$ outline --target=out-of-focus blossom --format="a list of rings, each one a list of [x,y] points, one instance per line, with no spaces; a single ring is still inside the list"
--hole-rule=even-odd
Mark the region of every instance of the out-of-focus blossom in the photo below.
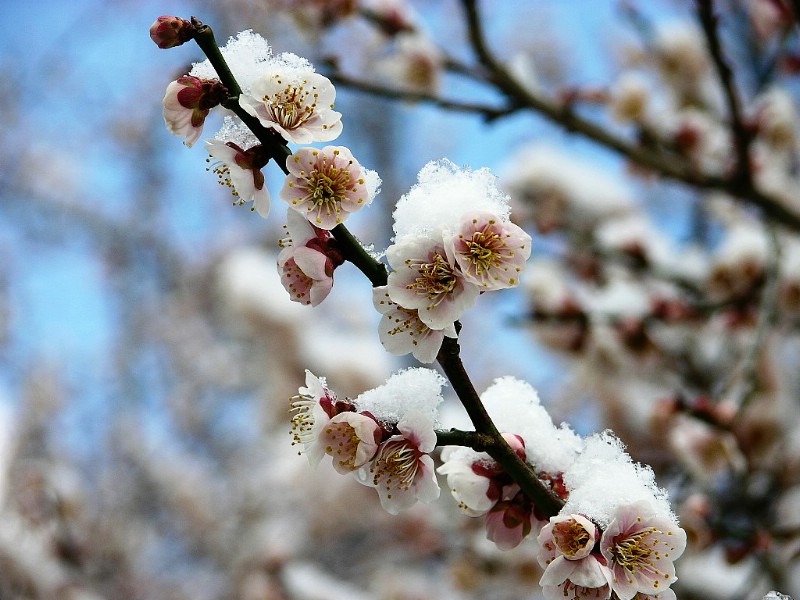
[[[217,158],[219,162],[212,164],[211,170],[218,176],[220,184],[230,188],[232,195],[237,198],[235,205],[242,205],[252,200],[253,205],[252,209],[264,218],[268,217],[270,206],[270,195],[265,183],[265,179],[261,170],[267,163],[269,158],[264,148],[260,144],[245,150],[231,142],[222,142],[218,140],[209,140],[207,144],[207,150],[211,157]]]
[[[166,126],[169,132],[178,137],[184,137],[184,144],[188,147],[192,147],[199,138],[202,132],[204,123],[210,109],[220,104],[227,96],[227,91],[218,80],[206,80],[190,76],[183,76],[170,83],[167,87],[163,102],[163,115]]]
[[[478,287],[467,280],[448,258],[443,243],[424,237],[404,239],[405,240],[388,248],[386,254],[393,271],[388,275],[388,293],[392,301],[407,309],[417,310],[420,320],[432,329],[443,329],[452,325],[469,308],[474,304],[480,291]]]
[[[290,237],[281,240],[282,250],[278,257],[278,266],[283,286],[289,292],[291,301],[317,306],[327,297],[333,286],[333,271],[345,261],[336,241],[328,231],[315,227],[296,211],[289,209],[287,215],[287,229]]]
[[[676,580],[674,562],[683,552],[686,546],[686,533],[667,516],[655,514],[649,502],[641,501],[633,504],[621,506],[601,537],[600,550],[613,574],[613,589],[621,600],[631,600],[638,593],[654,595],[663,592]]]
[[[166,49],[178,46],[192,39],[196,33],[196,29],[190,21],[178,17],[177,16],[159,16],[150,28],[150,36],[152,40],[160,49]]]
[[[436,434],[433,428],[433,423],[429,416],[420,411],[410,411],[397,424],[398,434],[392,436],[381,444],[375,457],[371,463],[362,469],[359,478],[361,482],[375,487],[383,507],[388,513],[395,514],[410,507],[418,501],[429,503],[438,498],[440,491],[436,479],[433,460],[429,454],[436,447]]]
[[[352,213],[367,205],[371,201],[360,165],[346,147],[327,146],[320,150],[313,148],[301,148],[286,162],[289,172],[280,195],[293,209],[302,214],[312,223],[319,228],[329,230],[341,223]]]
[[[269,74],[255,80],[252,85],[251,95],[242,95],[239,100],[242,108],[260,121],[263,126],[274,130],[289,142],[300,144],[332,141],[342,132],[341,114],[333,110],[336,89],[326,77],[310,71],[290,71]]]
[[[531,237],[514,223],[501,221],[499,217],[488,212],[476,211],[465,214],[462,218],[459,231],[453,236],[446,239],[445,249],[450,260],[459,266],[466,278],[484,290],[494,290],[516,286],[519,282],[519,276],[531,252]]]
[[[363,466],[375,456],[383,431],[380,426],[372,416],[366,414],[354,412],[342,412],[333,417],[322,429],[319,438],[319,442],[326,454],[332,456],[334,470],[345,475]]]
[[[651,100],[651,92],[647,83],[639,74],[627,72],[620,77],[609,91],[608,105],[611,113],[615,120],[622,123],[633,123],[640,124],[646,119],[648,106]]]
[[[382,77],[389,81],[391,85],[414,91],[426,93],[436,93],[440,85],[443,57],[438,47],[427,37],[417,32],[404,32],[396,35],[395,48],[391,55],[380,60],[376,66]]]

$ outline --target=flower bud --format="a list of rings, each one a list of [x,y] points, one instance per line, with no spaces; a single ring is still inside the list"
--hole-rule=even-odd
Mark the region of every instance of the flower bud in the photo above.
[[[160,48],[165,49],[175,47],[181,45],[190,40],[194,37],[196,31],[195,27],[190,21],[172,16],[160,16],[153,24],[150,28],[150,36],[154,43]]]

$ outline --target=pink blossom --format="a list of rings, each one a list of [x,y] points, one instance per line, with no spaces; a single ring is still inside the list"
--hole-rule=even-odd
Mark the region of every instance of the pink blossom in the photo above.
[[[665,591],[676,579],[673,561],[683,553],[686,545],[686,533],[667,516],[654,513],[648,502],[642,501],[631,505],[624,506],[619,509],[601,538],[600,549],[613,574],[612,587],[621,600],[630,600],[640,593],[647,595],[656,595]]]
[[[553,586],[544,586],[542,589],[543,595],[546,600],[608,600],[611,596],[612,589],[608,582],[596,587],[588,587],[577,584],[568,579],[559,585]]]
[[[467,280],[448,258],[442,243],[425,237],[411,237],[389,247],[386,252],[389,263],[393,270],[388,277],[388,293],[392,301],[404,308],[418,311],[419,319],[430,328],[440,330],[452,326],[455,321],[460,318],[464,311],[472,306],[480,292],[479,288]]]
[[[559,586],[567,581],[584,588],[599,588],[610,583],[610,572],[605,566],[605,559],[601,556],[592,553],[598,534],[596,526],[584,516],[576,514],[554,516],[542,529],[538,537],[539,546],[538,561],[545,570],[540,580],[542,586]]]
[[[339,473],[346,474],[356,470],[363,466],[375,456],[382,436],[382,429],[375,419],[371,415],[354,412],[342,412],[331,418],[322,429],[319,438],[319,442],[324,448],[325,453],[333,457],[333,468]]]
[[[333,110],[336,90],[326,77],[310,71],[295,71],[291,72],[268,74],[254,81],[251,88],[251,95],[242,95],[239,100],[241,107],[250,114],[258,119],[263,126],[272,129],[282,136],[286,141],[299,144],[332,141],[342,132],[341,114]]]
[[[487,514],[485,523],[487,538],[495,543],[500,550],[509,550],[514,548],[538,526],[538,520],[535,516],[533,506],[529,499],[523,494],[515,484],[504,488],[503,495],[504,499],[497,502]]]
[[[278,257],[278,267],[281,274],[281,282],[293,301],[316,306],[326,298],[333,286],[333,272],[344,260],[334,239],[328,231],[316,228],[295,211],[289,210],[287,216],[287,228],[290,236],[280,241],[283,248]]]
[[[227,91],[219,81],[198,78],[191,76],[182,76],[168,85],[162,102],[165,125],[170,133],[178,137],[184,137],[184,144],[191,148],[201,135],[205,119],[212,108],[220,104],[227,95]]]
[[[430,416],[418,410],[411,410],[397,424],[398,434],[392,436],[381,444],[373,461],[361,470],[359,477],[361,482],[375,487],[383,507],[387,512],[394,514],[411,507],[417,500],[427,503],[434,501],[439,497],[440,490],[435,476],[433,459],[428,455],[436,446],[436,436]]]
[[[453,324],[438,330],[432,329],[421,321],[416,310],[405,309],[390,299],[386,286],[373,287],[373,303],[377,311],[383,315],[379,324],[379,339],[387,351],[395,355],[404,355],[410,353],[418,360],[423,363],[431,363],[435,361],[445,336],[456,339],[457,334]]]
[[[302,214],[317,227],[328,230],[343,222],[350,214],[368,204],[370,200],[361,167],[346,147],[327,146],[320,150],[313,148],[301,148],[286,162],[289,173],[280,194],[290,207]]]
[[[516,286],[519,282],[519,275],[531,253],[531,237],[518,226],[510,222],[505,222],[492,213],[484,211],[471,211],[462,217],[459,231],[453,237],[447,238],[445,247],[448,258],[458,266],[467,279],[486,290],[493,290]]]
[[[219,161],[212,165],[212,170],[218,176],[220,184],[230,188],[233,196],[238,199],[233,204],[240,205],[253,201],[253,209],[261,216],[267,218],[270,207],[270,195],[265,183],[264,176],[260,169],[266,165],[269,159],[264,148],[259,144],[245,151],[232,142],[223,142],[219,140],[211,140],[207,142],[207,152]]]

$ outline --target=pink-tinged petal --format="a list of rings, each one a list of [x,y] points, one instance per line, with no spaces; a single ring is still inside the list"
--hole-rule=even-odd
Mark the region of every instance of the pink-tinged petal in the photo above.
[[[304,246],[302,247],[295,247],[294,258],[295,262],[305,275],[315,280],[322,280],[329,279],[332,277],[326,272],[328,259],[326,255],[316,250]]]
[[[376,439],[380,439],[381,428],[375,420],[363,414],[352,412],[344,412],[335,416],[326,423],[319,436],[320,446],[324,448],[325,453],[331,455],[333,459],[332,465],[337,472],[347,474],[362,467],[373,458],[377,451],[378,445]]]
[[[314,280],[311,286],[309,297],[311,306],[317,306],[328,296],[332,289],[333,285],[333,278],[329,278],[324,280]]]
[[[502,220],[491,213],[483,211],[473,211],[463,215],[458,233],[445,239],[445,248],[448,258],[459,266],[467,279],[485,290],[493,290],[516,286],[519,282],[519,277],[531,252],[531,237],[514,223]]]
[[[432,458],[428,455],[419,456],[420,467],[420,471],[415,481],[415,494],[418,501],[425,503],[429,503],[435,501],[440,496],[440,489],[435,474],[435,466]]]
[[[264,187],[255,191],[254,198],[254,210],[263,218],[267,218],[270,210],[270,195],[268,190],[265,185]]]
[[[281,274],[281,283],[289,294],[291,300],[303,304],[312,304],[311,291],[314,280],[304,274],[302,270],[297,266],[291,253],[288,253],[279,259],[279,267]]]
[[[569,578],[575,569],[577,561],[569,561],[562,555],[555,557],[547,566],[539,582],[540,586],[555,586],[559,585]]]
[[[287,210],[287,228],[293,245],[298,246],[305,246],[308,241],[316,237],[316,233],[313,227],[303,216],[292,210]]]
[[[405,438],[413,442],[418,450],[425,453],[432,452],[436,446],[436,433],[434,428],[434,424],[430,416],[419,410],[409,410],[397,424],[397,429],[402,433]]]

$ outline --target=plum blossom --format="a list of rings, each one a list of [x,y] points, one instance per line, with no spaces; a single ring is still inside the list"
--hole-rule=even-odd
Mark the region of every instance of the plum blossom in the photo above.
[[[417,500],[427,503],[434,501],[439,497],[440,490],[435,476],[433,460],[429,454],[436,447],[436,435],[431,417],[420,410],[411,410],[397,424],[398,434],[391,436],[381,444],[374,459],[359,472],[359,479],[362,483],[375,487],[384,509],[391,514],[396,514],[412,506]]]
[[[445,248],[449,259],[460,267],[461,271],[467,279],[485,290],[494,290],[516,286],[519,282],[519,275],[531,253],[531,237],[514,223],[504,222],[494,214],[484,211],[472,211],[463,215],[458,233],[448,239]]]
[[[446,476],[448,486],[459,507],[467,516],[474,517],[485,515],[496,504],[498,497],[498,491],[492,480],[490,475],[497,471],[497,464],[488,454],[457,446],[448,446],[443,449],[441,456],[442,464],[437,468],[437,472]]]
[[[336,415],[325,424],[319,436],[319,443],[324,449],[325,453],[332,456],[334,469],[339,473],[347,474],[363,466],[376,455],[383,431],[375,419],[369,414],[353,412],[343,412]]]
[[[313,148],[301,148],[286,162],[289,173],[280,194],[290,207],[302,214],[317,227],[328,230],[343,222],[350,214],[367,205],[371,201],[361,167],[346,147],[327,146],[320,150]]]
[[[232,142],[224,142],[217,140],[209,140],[207,144],[207,151],[213,157],[219,160],[209,168],[218,176],[220,184],[230,188],[232,195],[238,199],[233,204],[240,205],[253,201],[252,209],[265,219],[268,215],[270,206],[270,195],[265,183],[264,176],[260,169],[266,165],[269,159],[265,149],[260,144],[245,150]]]
[[[332,408],[337,402],[336,394],[327,387],[325,379],[316,376],[306,369],[306,386],[298,388],[298,394],[290,398],[291,424],[292,445],[302,445],[301,453],[305,454],[312,467],[317,465],[325,453],[324,448],[320,440],[320,434],[326,425],[330,421]]]
[[[474,304],[480,292],[479,288],[467,280],[464,276],[448,258],[443,243],[427,237],[412,237],[390,246],[386,252],[389,263],[393,270],[388,277],[388,292],[390,299],[404,308],[418,311],[419,319],[430,328],[440,330],[451,326],[469,308]]]
[[[418,360],[423,363],[431,363],[435,361],[445,336],[456,339],[457,334],[453,323],[443,329],[433,330],[421,321],[416,310],[405,309],[390,299],[386,286],[373,287],[373,303],[376,309],[382,316],[379,326],[379,338],[385,349],[395,355],[404,355],[410,353]]]
[[[539,582],[543,587],[560,586],[568,580],[572,585],[587,589],[600,588],[610,584],[611,575],[602,556],[592,553],[598,534],[596,526],[584,516],[579,514],[555,515],[542,529],[538,537],[540,548],[537,558],[541,566],[546,568]]]
[[[554,586],[543,586],[542,591],[543,595],[546,600],[608,600],[611,596],[612,589],[608,583],[595,587],[588,587],[577,584],[568,579],[560,585]]]
[[[184,144],[191,148],[201,135],[206,117],[212,108],[220,104],[227,96],[227,90],[219,81],[188,76],[182,76],[168,85],[163,101],[163,115],[166,127],[171,134],[184,138]]]
[[[686,545],[686,533],[674,523],[670,517],[655,513],[648,501],[641,501],[634,504],[621,506],[601,537],[600,550],[613,574],[612,588],[621,600],[631,600],[638,593],[656,595],[666,590],[676,579],[673,561],[683,553]]]
[[[286,71],[267,74],[252,82],[251,95],[242,95],[239,100],[241,107],[247,112],[258,119],[263,126],[274,130],[289,142],[300,144],[332,141],[342,132],[341,114],[333,110],[335,95],[335,89],[327,78],[312,71]]]
[[[316,306],[324,300],[333,288],[333,270],[343,263],[344,259],[339,250],[336,241],[328,231],[316,228],[298,213],[290,209],[287,215],[287,226],[289,237],[281,240],[282,250],[278,257],[278,267],[281,274],[281,282],[293,301]]]

